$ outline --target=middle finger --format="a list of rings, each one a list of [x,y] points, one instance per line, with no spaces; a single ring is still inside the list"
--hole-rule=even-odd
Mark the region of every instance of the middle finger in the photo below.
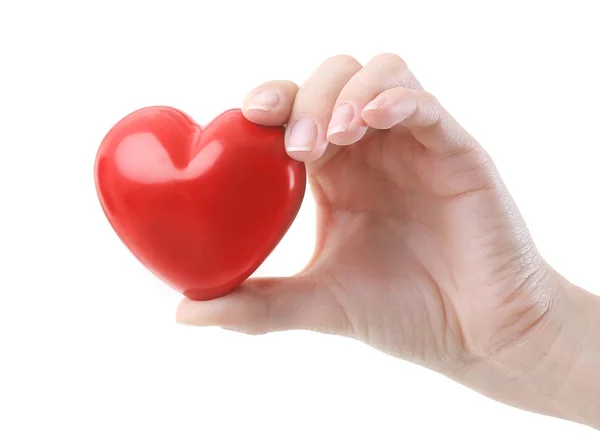
[[[296,160],[307,162],[313,161],[321,157],[328,145],[327,136],[327,129],[334,105],[339,94],[346,84],[362,67],[360,63],[350,56],[340,55],[328,59],[319,66],[299,90],[296,96],[286,131],[286,148],[289,155]]]

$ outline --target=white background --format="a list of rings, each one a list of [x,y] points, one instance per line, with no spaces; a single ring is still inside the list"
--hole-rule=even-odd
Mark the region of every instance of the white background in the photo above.
[[[355,1],[286,2],[282,1],[139,1],[0,1],[0,441],[413,441],[598,440],[598,433],[582,426],[527,413],[493,402],[434,373],[384,355],[351,340],[296,331],[251,338],[222,330],[176,326],[173,315],[180,297],[148,273],[120,243],[101,212],[93,185],[93,164],[97,146],[108,129],[124,115],[145,105],[164,104],[178,107],[205,123],[223,110],[239,106],[244,95],[258,83],[272,79],[303,81],[326,56],[347,52],[364,62],[379,52],[394,52],[404,57],[420,80],[492,153],[547,260],[573,281],[600,294],[598,189],[600,72],[598,1]],[[289,275],[302,268],[311,255],[314,236],[314,205],[309,194],[298,219],[278,248],[259,270],[260,275]]]

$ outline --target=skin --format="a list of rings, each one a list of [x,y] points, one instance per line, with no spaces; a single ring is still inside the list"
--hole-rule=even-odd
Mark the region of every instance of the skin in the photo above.
[[[547,263],[539,253],[525,223],[487,152],[447,113],[439,102],[422,87],[401,58],[393,54],[379,54],[363,66],[346,54],[327,59],[300,88],[290,81],[273,81],[258,86],[244,99],[243,112],[250,121],[263,125],[286,125],[286,147],[290,156],[307,164],[309,180],[318,208],[318,234],[314,256],[304,270],[291,278],[253,278],[229,295],[206,303],[184,299],[178,308],[177,320],[183,324],[216,326],[251,334],[300,329],[343,335],[357,339],[384,352],[426,366],[492,398],[520,408],[578,422],[600,430],[600,299],[569,282]],[[303,137],[291,132],[299,127],[304,130]]]

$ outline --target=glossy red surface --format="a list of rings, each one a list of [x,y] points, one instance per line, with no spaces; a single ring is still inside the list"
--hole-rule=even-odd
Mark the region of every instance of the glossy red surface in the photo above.
[[[283,127],[263,127],[249,122],[239,110],[226,111],[203,129],[181,111],[167,107],[149,107],[132,113],[116,124],[105,137],[98,151],[95,167],[96,186],[101,204],[110,223],[120,238],[135,256],[158,277],[191,299],[206,300],[224,295],[246,280],[269,255],[287,231],[297,214],[305,193],[306,175],[304,164],[291,159],[285,152]]]

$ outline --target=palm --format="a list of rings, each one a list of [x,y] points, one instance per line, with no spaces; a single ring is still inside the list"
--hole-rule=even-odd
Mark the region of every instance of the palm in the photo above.
[[[521,218],[508,213],[503,201],[508,195],[494,183],[495,172],[484,154],[441,156],[423,147],[404,129],[396,128],[389,131],[372,131],[356,145],[338,150],[333,156],[311,170],[311,182],[321,213],[319,252],[309,271],[336,299],[348,317],[351,334],[385,351],[426,364],[457,362],[465,354],[491,352],[520,331],[510,329],[516,309],[526,320],[535,321],[536,311],[529,312],[517,294],[524,281],[532,280],[538,266],[522,267],[522,273],[508,273],[507,269],[522,262],[535,260],[537,255],[526,232],[515,240],[511,234]]]

